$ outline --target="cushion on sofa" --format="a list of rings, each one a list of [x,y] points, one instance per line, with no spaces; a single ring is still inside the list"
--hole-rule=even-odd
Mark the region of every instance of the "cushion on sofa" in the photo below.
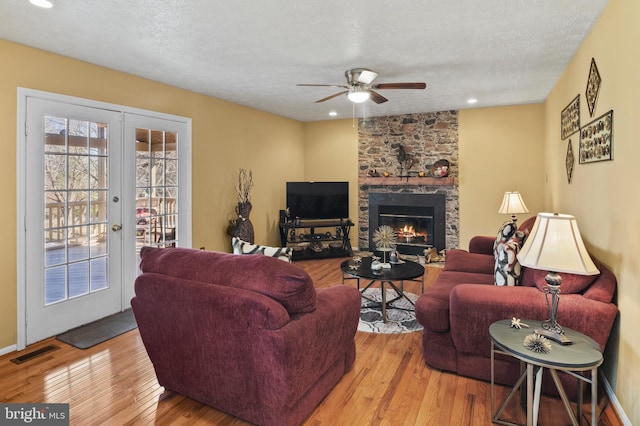
[[[142,260],[140,265],[142,272],[154,272],[180,278],[249,290],[271,297],[281,303],[289,313],[302,313],[315,311],[316,305],[316,293],[312,280],[306,272],[298,267],[268,256],[237,256],[233,254],[181,248],[164,248],[144,247],[140,250]]]
[[[232,241],[232,245],[234,254],[239,255],[263,255],[273,257],[287,262],[291,262],[292,251],[292,247],[274,247],[252,244],[233,236]]]
[[[581,293],[590,286],[598,277],[598,275],[587,275],[589,276],[564,273],[558,273],[562,278],[561,293],[570,294]],[[530,286],[535,285],[541,292],[547,284],[544,278],[550,272],[545,270],[539,270],[525,267],[522,276],[522,281],[523,285]]]
[[[521,266],[516,256],[520,249],[524,240],[524,234],[517,230],[507,241],[496,243],[496,253],[494,275],[494,284],[501,286],[514,286],[520,284]]]
[[[445,263],[443,270],[446,271],[453,271],[479,273],[489,273],[493,270],[495,261],[493,255],[489,255],[485,254],[468,252],[460,249],[451,249],[447,251]]]

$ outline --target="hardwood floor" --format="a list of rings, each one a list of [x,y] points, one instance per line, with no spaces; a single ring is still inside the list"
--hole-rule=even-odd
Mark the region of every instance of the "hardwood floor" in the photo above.
[[[243,425],[247,423],[178,394],[165,394],[158,384],[138,332],[134,330],[90,349],[79,350],[51,338],[31,346],[19,354],[13,353],[0,357],[0,403],[28,402],[70,403],[71,425],[141,425],[146,424],[169,425],[177,424],[194,425]],[[433,369],[425,365],[421,352],[421,333],[385,335],[358,332],[356,336],[357,356],[354,368],[347,373],[304,424],[309,426],[324,425],[491,425],[490,384]],[[339,265],[344,259],[329,259],[318,261],[306,261],[295,263],[310,273],[318,287],[341,285]],[[571,423],[559,399],[543,397],[541,404],[540,425],[563,425]],[[48,345],[57,345],[60,349],[46,353],[18,365],[9,360]],[[601,425],[622,425],[604,397],[599,408],[606,406],[600,420]],[[524,423],[525,417],[519,406],[508,407],[507,414],[512,418]],[[424,286],[429,286],[438,275],[439,269],[428,266]],[[419,284],[405,283],[405,291],[420,293]],[[503,387],[498,387],[499,398],[504,398],[509,390]]]

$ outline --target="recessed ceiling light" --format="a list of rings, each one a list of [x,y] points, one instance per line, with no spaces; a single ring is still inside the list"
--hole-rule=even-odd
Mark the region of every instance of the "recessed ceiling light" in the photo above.
[[[337,112],[335,111],[330,111],[329,113],[329,117],[330,116],[334,117],[337,116]]]
[[[29,0],[31,4],[32,4],[38,7],[45,8],[51,8],[53,7],[53,3],[48,0]]]
[[[470,104],[474,104],[478,102],[478,100],[474,98],[471,98],[467,100],[467,103]]]

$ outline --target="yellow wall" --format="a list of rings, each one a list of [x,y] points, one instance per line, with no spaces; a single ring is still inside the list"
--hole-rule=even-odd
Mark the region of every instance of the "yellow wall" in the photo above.
[[[358,240],[357,224],[358,218],[358,158],[357,154],[358,144],[358,132],[351,119],[345,119],[305,123],[305,180],[312,181],[349,181],[349,206],[350,218],[356,225],[351,231],[350,240],[353,247],[357,248]]]
[[[0,268],[3,272],[0,287],[0,349],[16,343],[16,210],[16,134],[17,88],[22,87],[140,108],[192,118],[193,156],[193,199],[192,214],[194,247],[204,246],[210,250],[230,251],[230,242],[225,233],[228,221],[233,218],[236,201],[235,184],[239,167],[252,169],[255,185],[252,195],[253,209],[251,218],[254,225],[256,241],[279,244],[277,228],[278,212],[285,204],[283,189],[287,180],[302,180],[304,176],[304,127],[300,122],[248,108],[39,50],[0,40],[0,61],[2,68],[0,83],[0,139],[4,153],[0,158],[0,193],[5,207],[0,210],[0,220],[4,227],[5,242],[0,246]]]
[[[530,213],[518,215],[521,221],[543,210],[544,202],[543,148],[544,130],[543,104],[491,108],[461,110],[459,116],[459,175],[460,247],[467,249],[470,238],[476,235],[494,235],[502,223],[511,217],[497,213],[505,191],[519,191]]]
[[[613,268],[618,280],[617,302],[620,314],[605,355],[604,369],[625,412],[633,424],[640,424],[640,340],[637,336],[640,322],[640,263],[637,256],[640,251],[640,201],[637,184],[640,179],[640,120],[638,116],[638,101],[640,97],[640,49],[637,44],[640,34],[640,28],[636,22],[640,14],[640,3],[636,0],[611,0],[609,4],[550,94],[545,104],[546,133],[545,137],[547,173],[549,177],[546,193],[546,204],[551,209],[575,215],[586,245],[600,259]],[[613,108],[613,161],[608,161],[581,165],[576,162],[572,183],[567,183],[564,166],[567,140],[560,140],[560,116],[562,109],[579,93],[582,126]],[[593,118],[589,114],[584,93],[592,57],[595,59],[602,81]],[[578,153],[578,136],[572,135],[573,149]]]

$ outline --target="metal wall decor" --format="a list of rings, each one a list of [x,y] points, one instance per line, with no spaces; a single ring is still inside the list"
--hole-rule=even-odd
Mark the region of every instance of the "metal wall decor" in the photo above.
[[[601,78],[594,58],[592,58],[591,63],[585,94],[585,96],[591,118],[593,115],[597,98],[601,82]]]
[[[579,163],[581,164],[602,161],[612,160],[613,118],[613,110],[609,111],[581,128],[580,132],[579,155]]]
[[[569,184],[571,183],[574,166],[575,162],[575,158],[573,152],[571,139],[569,139],[567,149],[565,162],[568,182]]]
[[[580,95],[577,95],[563,110],[561,114],[561,139],[565,139],[580,130]]]

